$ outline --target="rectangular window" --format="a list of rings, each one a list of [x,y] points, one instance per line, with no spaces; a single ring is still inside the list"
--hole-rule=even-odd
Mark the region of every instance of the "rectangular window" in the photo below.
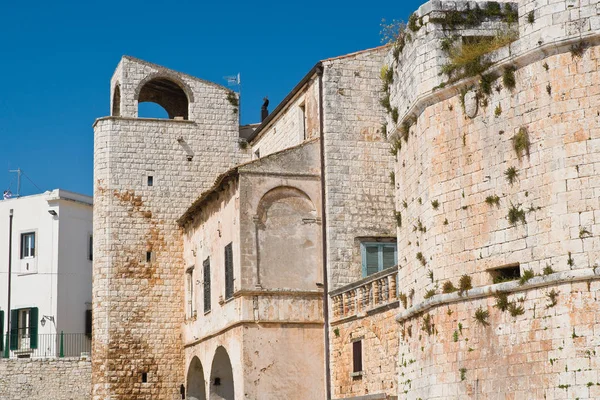
[[[186,277],[187,299],[187,313],[188,318],[192,318],[196,316],[195,304],[194,299],[194,283],[193,276],[194,268],[192,265],[186,272]]]
[[[204,282],[203,286],[204,294],[204,312],[206,313],[211,310],[211,290],[210,267],[210,258],[207,258],[203,263],[203,276]]]
[[[149,175],[147,178],[147,186],[151,187],[152,185],[153,187],[153,176]]]
[[[520,264],[516,263],[518,264],[513,264],[494,269],[488,271],[492,278],[493,284],[501,283],[504,282],[517,280],[521,277],[520,270]]]
[[[300,121],[299,120],[302,135],[302,139],[305,140],[307,139],[306,124],[306,109],[305,104],[303,104],[299,106],[300,113],[299,117]]]
[[[363,276],[368,276],[375,273],[394,266],[397,265],[397,244],[390,242],[383,243],[379,242],[363,242],[361,246],[362,266]]]
[[[93,236],[91,235],[89,236],[88,245],[88,260],[93,261]]]
[[[38,329],[38,308],[34,308],[30,308],[11,310],[11,319],[10,346],[11,350],[28,349],[37,349]]]
[[[86,310],[85,313],[85,335],[89,338],[91,339],[92,335],[92,310]]]
[[[234,279],[233,260],[232,247],[232,243],[229,243],[225,248],[225,298],[228,299],[233,297],[234,289]]]
[[[146,254],[146,262],[148,263],[152,262],[153,253],[151,251],[147,251]]]
[[[26,258],[31,258],[35,257],[35,232],[30,232],[21,234],[21,259]]]
[[[359,341],[355,341],[352,343],[353,351],[353,373],[362,372],[362,340],[357,340]]]

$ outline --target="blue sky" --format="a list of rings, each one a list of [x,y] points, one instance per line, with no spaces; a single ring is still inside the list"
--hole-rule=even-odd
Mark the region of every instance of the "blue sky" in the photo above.
[[[34,1],[25,2],[9,1],[0,4],[0,139],[0,192],[9,187],[16,193],[15,176],[7,171],[19,167],[42,190],[61,188],[91,195],[93,182],[93,121],[109,114],[109,80],[121,56],[126,54],[225,85],[224,76],[242,73],[242,123],[258,122],[263,96],[268,95],[273,109],[318,60],[380,45],[381,18],[405,20],[423,1],[374,2],[344,1],[315,2],[265,1],[119,1]],[[27,178],[23,178],[21,195],[41,192]]]

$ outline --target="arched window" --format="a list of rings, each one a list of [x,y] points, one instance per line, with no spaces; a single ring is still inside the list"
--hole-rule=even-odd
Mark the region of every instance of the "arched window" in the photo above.
[[[155,103],[164,109],[169,119],[182,119],[187,120],[189,115],[188,110],[189,101],[185,91],[175,82],[167,78],[154,78],[145,83],[139,92],[138,101],[138,105],[145,102]],[[156,114],[156,108],[154,108],[153,114]],[[145,114],[144,117],[151,117]],[[138,109],[138,116],[140,116]]]
[[[112,110],[111,115],[115,117],[119,117],[120,115],[120,106],[121,98],[120,89],[120,85],[116,84],[114,91],[113,96]]]

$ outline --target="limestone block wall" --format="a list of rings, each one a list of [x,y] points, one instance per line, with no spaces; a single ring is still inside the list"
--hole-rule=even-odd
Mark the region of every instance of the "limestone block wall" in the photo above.
[[[492,287],[476,289],[461,297],[456,294],[434,297],[415,314],[411,312],[401,313],[401,336],[399,354],[398,395],[404,399],[492,399],[503,398],[526,399],[595,399],[600,397],[598,338],[599,317],[598,300],[600,285],[595,270],[587,269],[535,278],[523,286],[513,283],[498,284],[507,294],[508,301],[520,310],[514,317],[509,310],[503,311],[496,307],[496,299],[491,295]],[[475,311],[479,308],[490,313],[483,325],[475,319]],[[554,306],[549,293],[553,292],[557,293]]]
[[[399,337],[398,325],[395,320],[398,310],[397,306],[368,316],[361,316],[350,321],[335,321],[331,324],[332,350],[331,354],[332,374],[332,397],[336,399],[349,398],[374,394],[386,394],[392,396],[397,395],[398,389],[397,379],[398,375]],[[353,343],[357,340],[362,340],[362,360],[363,370],[361,374],[353,376]]]
[[[492,90],[484,94],[480,75],[471,77],[433,89],[441,81],[405,86],[411,79],[404,77],[391,85],[391,102],[400,115],[397,127],[411,125],[405,140],[400,138],[400,128],[392,138],[394,145],[401,144],[396,163],[396,211],[402,214],[402,226],[398,228],[399,288],[407,297],[408,309],[399,316],[404,338],[400,345],[399,395],[409,398],[492,398],[511,396],[518,398],[595,398],[595,381],[574,380],[577,373],[596,374],[595,356],[589,347],[595,322],[582,315],[597,313],[591,303],[597,276],[589,272],[586,283],[571,284],[571,274],[583,274],[598,265],[600,243],[597,216],[600,206],[596,179],[600,133],[599,41],[597,3],[584,1],[519,2],[518,40],[490,55],[493,65],[485,72],[497,74],[491,81]],[[492,285],[495,269],[518,265],[520,274],[549,275],[530,287],[528,282]],[[494,309],[496,290],[507,290],[516,315]],[[475,289],[462,294],[441,294],[444,284],[458,287],[461,276],[469,276]],[[554,367],[556,358],[578,359],[586,353],[588,362]],[[562,307],[546,307],[551,290],[559,291]],[[474,321],[475,313],[481,307],[480,313],[489,311],[488,326]],[[459,7],[461,3],[431,2],[422,7]],[[409,60],[395,67],[400,75],[412,68]],[[514,76],[515,87],[511,89],[503,75]],[[429,23],[422,27],[423,33],[437,27]],[[579,339],[578,329],[582,330],[587,339]],[[413,72],[413,82],[421,78]]]
[[[103,399],[108,397],[123,399],[180,399],[179,388],[184,381],[183,351],[180,336],[183,319],[184,267],[182,234],[175,222],[201,192],[209,188],[218,174],[245,160],[245,154],[238,148],[238,121],[233,105],[227,101],[227,89],[132,59],[124,59],[117,71],[121,87],[121,115],[135,116],[136,105],[131,95],[150,77],[165,77],[183,85],[189,100],[190,121],[106,117],[95,122],[94,211],[94,255],[93,307],[94,329],[93,354],[93,398]],[[148,176],[153,176],[153,186],[148,186]]]
[[[0,363],[0,400],[30,399],[35,400],[86,400],[91,398],[91,364],[90,360],[71,359],[49,360],[12,360],[2,359]]]
[[[378,48],[323,61],[324,142],[326,207],[329,284],[330,291],[361,278],[360,249],[356,237],[394,237],[395,225],[393,215],[393,189],[388,175],[393,168],[393,158],[383,135],[384,111],[379,102],[381,86],[379,74],[387,48]]]
[[[317,138],[319,135],[319,104],[318,81],[316,73],[295,96],[288,102],[284,106],[280,111],[274,110],[277,114],[271,123],[264,127],[257,137],[253,140],[252,147],[252,153],[254,154],[258,151],[261,158],[273,153],[299,144],[306,140]]]

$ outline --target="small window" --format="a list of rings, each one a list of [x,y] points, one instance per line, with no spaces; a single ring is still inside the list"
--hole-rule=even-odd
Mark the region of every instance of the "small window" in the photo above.
[[[91,339],[92,335],[92,310],[86,310],[85,315],[85,336]]]
[[[146,262],[148,263],[152,262],[153,254],[151,251],[147,251],[146,254]]]
[[[388,243],[378,242],[366,242],[361,244],[362,268],[363,276],[367,276],[397,265],[397,247],[396,243],[386,242]]]
[[[232,247],[232,243],[229,243],[225,248],[225,298],[229,299],[233,297],[234,289],[234,281],[233,260]]]
[[[151,187],[152,185],[153,187],[153,176],[149,175],[147,178],[147,186]]]
[[[306,109],[305,104],[303,104],[299,106],[300,114],[299,116],[300,120],[300,126],[302,135],[302,139],[305,140],[307,139],[306,124]]]
[[[362,372],[362,340],[357,340],[359,341],[355,341],[352,343],[353,355],[353,373]]]
[[[260,157],[260,149],[257,149],[254,153],[255,159],[259,159]]]
[[[147,372],[142,372],[141,375],[141,379],[142,383],[147,383],[148,379],[147,378]]]
[[[495,284],[510,281],[518,280],[520,277],[520,264],[513,264],[488,271],[492,278],[493,283]]]
[[[21,258],[31,258],[35,257],[35,232],[30,232],[28,233],[23,233],[21,236]]]
[[[91,235],[89,236],[88,245],[88,260],[93,261],[93,235]]]
[[[211,310],[211,290],[210,267],[210,260],[208,257],[203,263],[203,277],[204,281],[203,286],[204,296],[204,312],[206,313]]]
[[[186,272],[186,277],[187,299],[187,310],[188,318],[192,318],[196,316],[195,304],[194,299],[194,283],[193,276],[194,268],[192,265]]]

